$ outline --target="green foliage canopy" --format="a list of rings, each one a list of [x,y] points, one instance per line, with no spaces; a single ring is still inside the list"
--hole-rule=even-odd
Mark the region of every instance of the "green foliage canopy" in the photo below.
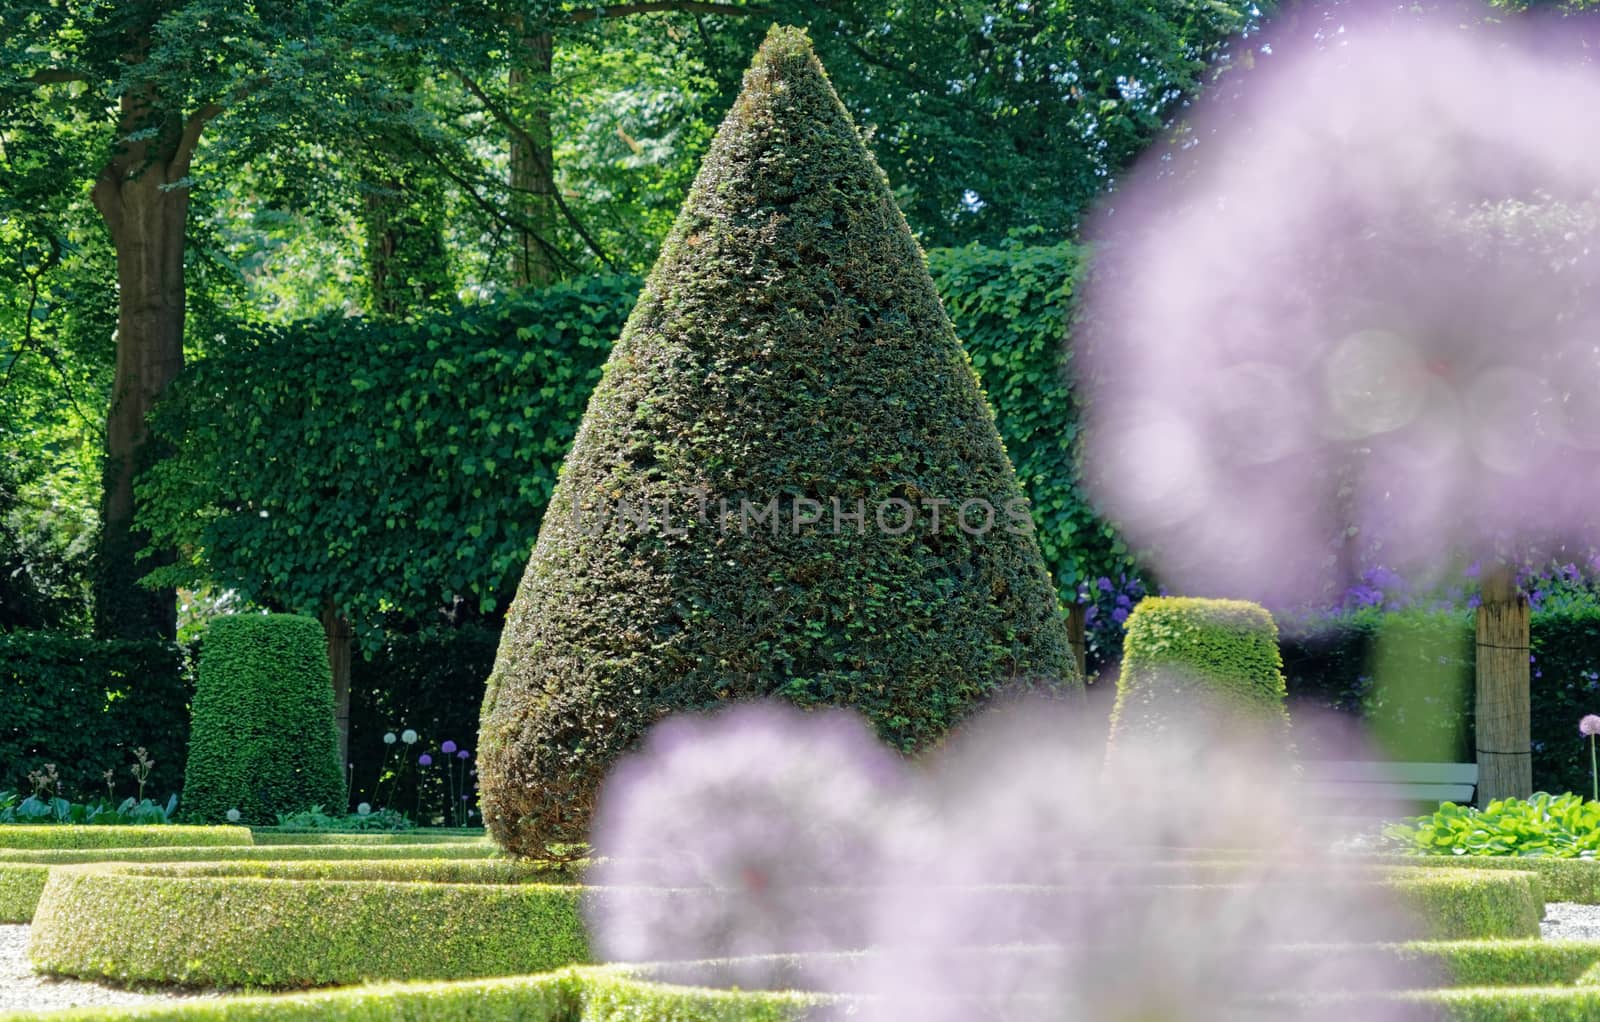
[[[370,645],[382,641],[376,628],[389,610],[420,618],[464,600],[473,611],[491,612],[528,554],[559,466],[637,284],[631,277],[595,277],[493,304],[400,323],[330,317],[221,340],[213,356],[196,364],[154,416],[154,432],[174,445],[174,454],[141,477],[142,520],[159,542],[171,542],[190,555],[155,579],[181,585],[216,583],[264,605],[314,614],[329,602],[348,616]]]

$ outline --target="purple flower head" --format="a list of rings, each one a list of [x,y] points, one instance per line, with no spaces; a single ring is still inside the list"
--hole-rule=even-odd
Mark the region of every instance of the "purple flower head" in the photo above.
[[[1129,611],[1122,607],[1117,607],[1112,613],[1113,620],[1119,624],[1125,623],[1129,615]]]
[[[468,760],[471,754],[467,749],[461,749],[456,752],[456,758],[463,761]]]
[[[1588,737],[1593,737],[1600,734],[1600,715],[1589,714],[1582,717],[1579,723],[1579,730],[1581,735]]]
[[[418,756],[418,764],[421,766],[426,767],[431,765],[433,761],[431,755],[424,753]]]
[[[441,746],[441,752],[446,755],[455,753],[457,749],[457,745],[451,740],[445,740]]]
[[[1343,561],[1327,556],[1341,535],[1395,555],[1385,568],[1417,579],[1464,550],[1537,549],[1592,533],[1600,380],[1590,339],[1600,261],[1585,256],[1593,228],[1535,235],[1539,213],[1512,213],[1513,177],[1555,194],[1586,194],[1600,127],[1588,111],[1600,100],[1600,85],[1527,35],[1467,33],[1419,18],[1392,25],[1385,16],[1325,50],[1305,46],[1273,58],[1275,83],[1246,105],[1222,90],[1202,95],[1184,117],[1207,143],[1124,176],[1115,205],[1084,231],[1104,252],[1082,306],[1103,329],[1083,352],[1088,450],[1095,503],[1132,546],[1152,548],[1160,576],[1175,587],[1298,604],[1347,581]],[[1541,105],[1538,131],[1516,110],[1526,95],[1559,93],[1560,101]],[[1406,87],[1423,60],[1431,70],[1427,83]]]
[[[1113,592],[1113,584],[1109,578],[1102,576],[1097,581],[1098,588],[1103,592]]]

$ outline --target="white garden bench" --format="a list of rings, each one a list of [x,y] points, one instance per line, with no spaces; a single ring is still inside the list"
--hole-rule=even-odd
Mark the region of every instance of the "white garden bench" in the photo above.
[[[1432,807],[1441,802],[1473,803],[1480,771],[1477,764],[1334,761],[1307,761],[1302,764],[1301,789],[1305,797],[1347,815],[1381,815],[1423,806]]]

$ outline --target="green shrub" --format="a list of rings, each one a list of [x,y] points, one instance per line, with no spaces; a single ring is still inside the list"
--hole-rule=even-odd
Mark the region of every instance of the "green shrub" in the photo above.
[[[29,791],[28,774],[50,762],[58,766],[61,796],[79,800],[107,795],[103,771],[112,770],[116,799],[135,794],[136,786],[129,772],[134,747],[145,747],[155,762],[146,790],[163,798],[179,788],[189,727],[187,708],[194,688],[188,649],[175,643],[150,641],[109,641],[34,632],[0,632],[0,790]]]
[[[290,987],[407,978],[465,978],[538,972],[585,961],[588,954],[579,908],[579,887],[526,881],[552,875],[521,863],[432,860],[395,861],[61,866],[52,869],[34,913],[31,955],[37,969],[65,975],[206,986]]]
[[[98,849],[0,849],[0,923],[26,923],[32,919],[51,866],[105,862],[281,862],[313,859],[326,862],[348,860],[372,861],[376,860],[436,858],[483,859],[498,855],[498,849],[487,843],[436,843],[347,846],[330,845],[298,845],[117,848]]]
[[[1053,590],[994,420],[891,193],[801,31],[775,27],[754,62],[591,401],[560,478],[507,623],[485,698],[478,752],[484,818],[496,840],[518,854],[541,854],[552,843],[583,840],[597,784],[611,764],[661,715],[743,697],[780,696],[803,706],[845,704],[860,710],[891,745],[908,751],[929,745],[1005,681],[1075,688],[1078,684]]]
[[[12,825],[0,827],[0,849],[92,849],[170,846],[227,846],[250,845],[253,840],[249,828],[228,826],[128,825],[102,826],[51,826]]]
[[[321,829],[271,827],[252,829],[253,840],[260,845],[288,844],[365,845],[436,843],[486,845],[488,840],[484,831],[475,829],[417,828],[394,832],[374,831],[333,831]]]
[[[1122,666],[1112,718],[1111,742],[1123,737],[1203,732],[1208,727],[1260,726],[1266,732],[1282,735],[1286,732],[1285,687],[1273,616],[1257,604],[1241,601],[1149,596],[1138,604],[1128,619]]]
[[[243,823],[270,824],[278,813],[303,810],[315,805],[345,805],[344,772],[338,749],[331,676],[322,625],[302,615],[251,615],[220,617],[208,626],[194,700],[192,731],[183,792],[186,817],[216,823],[236,808]]]
[[[665,986],[639,981],[615,966],[562,969],[540,975],[465,982],[412,983],[273,996],[161,1002],[130,1007],[80,1009],[50,1014],[53,1022],[361,1022],[383,1019],[392,1022],[636,1022],[647,1019],[662,1022],[802,1022],[821,999],[794,993],[732,992]]]
[[[1483,809],[1444,803],[1433,813],[1385,828],[1385,836],[1403,848],[1428,855],[1593,858],[1600,850],[1600,805],[1575,794],[1552,795],[1540,792],[1527,799],[1505,799],[1492,801]]]
[[[1536,874],[1520,871],[1496,872],[1446,869],[1416,869],[1388,880],[1398,896],[1423,927],[1415,937],[1434,940],[1538,937],[1545,906]]]
[[[1600,904],[1600,861],[1586,858],[1556,858],[1544,856],[1493,856],[1443,853],[1438,856],[1423,854],[1383,856],[1363,856],[1364,860],[1385,864],[1463,869],[1507,870],[1530,872],[1537,876],[1540,894],[1545,901],[1572,902],[1595,905]]]

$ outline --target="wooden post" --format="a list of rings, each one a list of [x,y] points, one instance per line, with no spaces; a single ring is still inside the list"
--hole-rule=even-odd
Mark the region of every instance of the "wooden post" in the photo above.
[[[1475,748],[1479,767],[1478,803],[1480,807],[1497,798],[1525,798],[1532,794],[1530,711],[1531,705],[1529,602],[1517,588],[1511,566],[1502,563],[1484,570],[1481,601],[1476,620]]]
[[[1074,603],[1067,606],[1067,629],[1069,642],[1075,661],[1079,678],[1087,684],[1086,663],[1086,609],[1082,603]]]

